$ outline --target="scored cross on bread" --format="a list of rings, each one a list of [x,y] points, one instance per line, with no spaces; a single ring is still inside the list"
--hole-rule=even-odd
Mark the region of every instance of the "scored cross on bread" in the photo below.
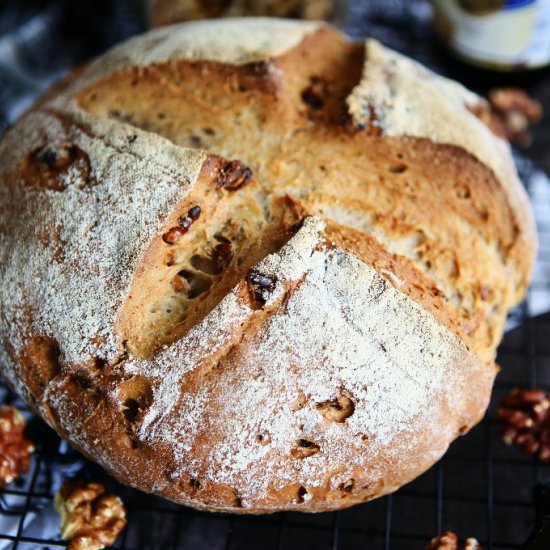
[[[9,131],[0,145],[0,251],[2,262],[2,355],[5,377],[62,435],[124,482],[192,506],[240,512],[337,509],[391,492],[432,465],[456,436],[466,432],[484,415],[496,371],[494,360],[508,310],[523,296],[532,269],[535,243],[532,215],[506,145],[479,120],[487,106],[475,95],[374,42],[354,44],[325,24],[259,19],[193,23],[154,31],[120,46],[52,90]]]

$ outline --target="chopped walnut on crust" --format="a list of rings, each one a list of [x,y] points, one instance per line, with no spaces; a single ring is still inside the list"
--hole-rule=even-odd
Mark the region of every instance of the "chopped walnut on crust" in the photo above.
[[[100,550],[112,544],[126,525],[126,511],[120,498],[112,495],[105,494],[105,488],[99,483],[74,482],[65,484],[55,496],[54,504],[56,510],[60,516],[62,539],[71,541],[68,550]]]
[[[503,440],[508,444],[516,444],[524,453],[532,455],[536,454],[544,462],[550,461],[550,395],[542,390],[538,389],[517,389],[507,394],[502,400],[497,415],[504,425],[503,434]]]
[[[427,550],[459,550],[459,540],[456,534],[450,531],[446,531],[441,535],[432,539],[425,549]],[[467,538],[462,546],[462,550],[482,550],[478,541],[474,538]]]
[[[28,470],[30,462],[30,455],[34,450],[34,445],[24,438],[25,420],[19,411],[15,408],[10,406],[2,406],[0,409],[0,487],[4,487],[13,481]]]
[[[541,104],[533,99],[522,89],[508,87],[491,90],[488,97],[491,108],[491,114],[489,125],[494,132],[512,143],[521,147],[528,147],[532,141],[532,136],[529,130],[530,125],[539,121],[542,115],[542,109]]]

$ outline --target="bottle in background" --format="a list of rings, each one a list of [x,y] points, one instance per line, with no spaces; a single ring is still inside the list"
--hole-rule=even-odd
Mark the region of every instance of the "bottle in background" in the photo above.
[[[550,64],[550,0],[432,0],[435,10],[435,25],[438,32],[457,56],[470,63],[486,68],[504,71],[519,71],[539,68]]]

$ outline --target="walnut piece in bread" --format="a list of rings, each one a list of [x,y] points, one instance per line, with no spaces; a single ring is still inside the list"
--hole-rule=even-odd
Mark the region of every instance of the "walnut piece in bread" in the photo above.
[[[474,114],[487,104],[474,94],[373,41],[355,45],[327,24],[258,18],[198,22],[159,29],[122,44],[51,90],[0,141],[0,360],[4,377],[53,428],[124,483],[200,509],[255,513],[283,510],[320,511],[342,508],[392,492],[430,467],[457,436],[467,433],[484,415],[496,370],[494,361],[508,309],[521,300],[531,276],[536,242],[532,215],[507,145]]]

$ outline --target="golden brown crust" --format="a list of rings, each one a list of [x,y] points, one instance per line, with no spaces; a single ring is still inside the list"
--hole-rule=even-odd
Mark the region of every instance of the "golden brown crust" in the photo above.
[[[399,121],[378,115],[359,122],[357,102],[350,110],[349,97],[380,96],[365,77],[365,47],[351,44],[328,26],[261,20],[203,23],[156,31],[113,51],[28,112],[0,143],[0,256],[2,283],[0,350],[4,376],[57,431],[123,482],[195,507],[249,513],[289,509],[311,511],[337,509],[391,492],[432,465],[456,436],[464,433],[483,416],[495,374],[494,358],[508,308],[521,297],[529,278],[534,251],[529,210],[511,200],[521,194],[511,164],[503,182],[500,174],[460,145],[465,136],[443,131],[424,136],[425,112],[416,112],[417,134],[395,134]],[[470,122],[492,164],[507,154],[495,137]],[[441,107],[471,117],[460,91],[444,84],[450,101]],[[227,41],[243,25],[252,25],[246,39]],[[435,138],[451,135],[449,143]]]

